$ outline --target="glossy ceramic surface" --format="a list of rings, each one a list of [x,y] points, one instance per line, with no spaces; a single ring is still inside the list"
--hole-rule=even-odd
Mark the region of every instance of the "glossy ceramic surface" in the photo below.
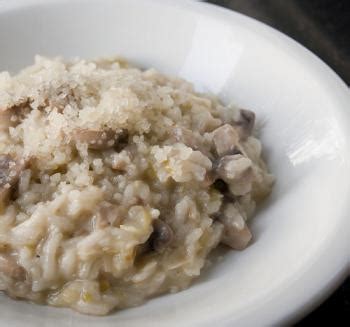
[[[107,317],[88,317],[63,309],[50,308],[12,300],[0,295],[1,325],[36,327],[41,326],[148,326],[238,326],[261,326],[291,322],[303,315],[328,294],[344,277],[349,267],[349,247],[350,123],[350,100],[348,88],[330,69],[311,53],[287,37],[258,22],[238,14],[206,4],[189,1],[139,0],[73,0],[41,0],[17,1],[0,1],[0,70],[14,71],[31,63],[34,54],[92,57],[119,54],[144,67],[151,66],[170,74],[179,75],[195,83],[198,90],[216,93],[226,102],[233,101],[240,106],[252,109],[257,113],[261,128],[261,135],[270,169],[277,176],[277,182],[271,197],[252,222],[254,243],[243,252],[229,252],[220,263],[210,269],[189,289],[178,294],[161,296],[139,307],[118,312]]]

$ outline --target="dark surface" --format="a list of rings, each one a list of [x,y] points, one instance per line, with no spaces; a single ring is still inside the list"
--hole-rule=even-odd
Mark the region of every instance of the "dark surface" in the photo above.
[[[324,61],[350,86],[350,0],[236,0],[212,0],[208,2],[232,9],[257,19],[283,32],[302,44],[317,55]],[[296,326],[321,326],[325,325],[338,326],[350,326],[350,279],[349,277],[334,294],[313,312],[299,322]]]

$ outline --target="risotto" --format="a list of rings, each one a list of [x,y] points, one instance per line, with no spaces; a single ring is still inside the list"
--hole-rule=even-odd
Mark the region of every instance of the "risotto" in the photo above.
[[[0,77],[0,289],[12,297],[62,307],[69,307],[86,314],[105,315],[113,309],[139,305],[148,298],[162,293],[182,291],[200,274],[210,252],[221,243],[237,250],[243,250],[253,238],[246,222],[252,216],[256,204],[270,192],[273,179],[261,158],[261,143],[252,134],[256,117],[251,111],[225,106],[212,96],[196,93],[191,84],[181,79],[168,77],[153,69],[141,70],[117,59],[106,59],[94,61],[78,60],[67,62],[59,58],[52,59],[37,57],[34,64],[13,77],[4,71]]]

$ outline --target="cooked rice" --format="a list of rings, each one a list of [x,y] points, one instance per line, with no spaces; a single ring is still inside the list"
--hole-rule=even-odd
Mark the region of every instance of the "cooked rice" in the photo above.
[[[208,255],[221,242],[237,250],[246,247],[252,237],[245,221],[253,215],[256,202],[266,196],[271,189],[272,179],[261,158],[261,143],[251,135],[255,116],[250,112],[221,104],[215,97],[195,92],[191,84],[181,79],[165,76],[153,69],[143,71],[116,59],[66,62],[59,58],[51,59],[37,56],[34,64],[12,77],[6,72],[0,73],[0,288],[12,297],[56,306],[69,307],[86,314],[105,315],[113,309],[139,305],[147,298],[166,292],[175,292],[187,288],[192,280],[200,274]]]

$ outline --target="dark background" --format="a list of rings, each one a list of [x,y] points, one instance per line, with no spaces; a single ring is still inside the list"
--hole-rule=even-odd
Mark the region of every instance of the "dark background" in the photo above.
[[[285,33],[306,47],[317,55],[331,67],[346,83],[350,86],[350,0],[209,0],[208,2],[232,9],[263,22]],[[301,321],[295,326],[350,326],[350,278],[348,278],[329,299]]]

